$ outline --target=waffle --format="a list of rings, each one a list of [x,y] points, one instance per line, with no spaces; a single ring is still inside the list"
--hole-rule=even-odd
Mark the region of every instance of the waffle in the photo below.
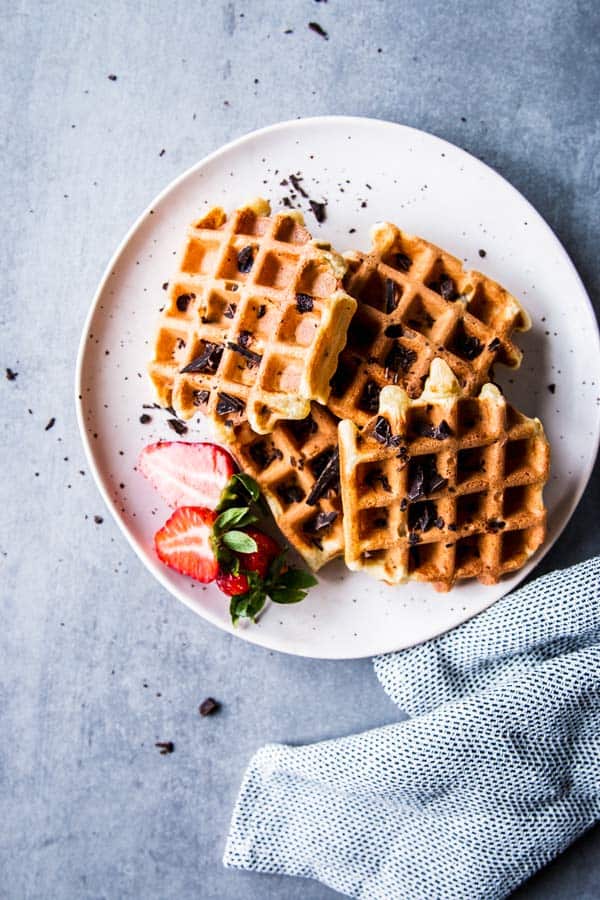
[[[501,575],[520,568],[544,540],[546,514],[541,493],[549,471],[549,448],[540,420],[528,418],[510,406],[495,385],[485,384],[478,397],[466,397],[445,361],[435,358],[421,398],[413,401],[400,387],[388,386],[381,391],[378,414],[361,431],[348,419],[339,424],[340,466],[346,563],[351,570],[363,570],[391,584],[411,579],[430,582],[439,590],[449,590],[457,580],[475,577],[485,584],[495,584]]]
[[[227,217],[221,208],[214,208],[189,228],[177,275],[170,287],[168,304],[161,317],[149,372],[162,406],[172,406],[180,417],[188,419],[198,412],[209,415],[222,435],[246,416],[254,432],[269,433],[280,419],[304,419],[309,413],[311,399],[326,402],[337,360],[357,303],[340,288],[347,264],[325,244],[313,242],[298,213],[271,216],[268,201],[258,200]]]
[[[314,571],[332,559],[343,554],[343,534],[339,482],[337,421],[325,407],[313,403],[308,417],[301,421],[279,422],[270,435],[258,435],[252,431],[247,421],[236,426],[230,434],[230,448],[237,457],[242,468],[255,478],[268,502],[278,526],[290,543]]]
[[[372,228],[372,251],[368,254],[355,253],[345,254],[350,267],[345,282],[346,288],[360,303],[350,326],[345,350],[341,354],[328,406],[341,419],[351,419],[362,426],[377,412],[380,389],[389,384],[399,384],[412,398],[420,395],[433,358],[440,357],[448,363],[464,391],[472,397],[490,377],[491,367],[496,361],[516,368],[521,362],[521,352],[511,340],[513,330],[528,330],[531,320],[516,299],[497,283],[477,271],[464,271],[459,260],[421,238],[409,236],[390,223],[380,223]]]

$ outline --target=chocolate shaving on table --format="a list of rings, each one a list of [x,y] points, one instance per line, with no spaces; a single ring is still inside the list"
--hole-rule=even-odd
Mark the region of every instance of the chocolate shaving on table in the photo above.
[[[220,703],[216,701],[212,698],[208,697],[200,704],[199,708],[199,712],[201,716],[205,717],[213,714],[220,709]]]
[[[289,177],[290,182],[294,188],[300,195],[306,199],[310,198],[308,194],[304,189],[301,184],[302,179],[300,175],[291,174]]]
[[[326,204],[312,200],[309,200],[309,204],[316,219],[319,224],[323,223],[326,218]]]
[[[334,484],[338,483],[339,477],[339,450],[337,448],[331,452],[331,457],[322,470],[305,501],[307,505],[314,506]]]
[[[173,753],[175,748],[174,744],[171,740],[167,742],[156,742],[155,745],[159,750],[161,755],[167,755]]]
[[[180,436],[187,433],[188,429],[186,425],[181,421],[177,419],[171,418],[167,420],[167,425]]]

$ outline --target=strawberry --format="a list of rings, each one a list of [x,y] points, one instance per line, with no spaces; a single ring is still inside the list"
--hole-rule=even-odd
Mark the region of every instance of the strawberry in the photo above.
[[[145,447],[140,454],[138,464],[141,471],[151,482],[165,502],[172,507],[181,507],[185,506],[215,509],[221,497],[222,492],[235,470],[235,465],[231,456],[220,446],[208,443],[161,442]]]
[[[177,509],[155,536],[155,546],[158,557],[165,564],[180,573],[203,583],[211,582],[216,578],[219,568],[211,543],[212,528],[217,516],[212,510],[203,508],[186,506]]]
[[[236,553],[239,568],[243,570],[237,574],[231,572],[221,571],[216,580],[217,585],[222,592],[231,597],[245,594],[250,588],[249,581],[245,573],[254,572],[263,580],[273,559],[279,555],[281,551],[276,541],[268,535],[254,528],[246,528],[244,534],[253,539],[257,546],[256,551],[248,553]]]

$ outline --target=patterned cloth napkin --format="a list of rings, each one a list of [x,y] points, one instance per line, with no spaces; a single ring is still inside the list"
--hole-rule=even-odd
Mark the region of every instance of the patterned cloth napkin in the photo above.
[[[552,573],[525,586],[454,631],[413,649],[375,658],[375,672],[391,698],[413,717],[408,720],[353,736],[298,748],[272,744],[259,749],[248,767],[233,816],[224,859],[226,866],[314,878],[349,897],[412,900],[492,900],[504,897],[600,819],[600,561],[599,557],[566,570]]]

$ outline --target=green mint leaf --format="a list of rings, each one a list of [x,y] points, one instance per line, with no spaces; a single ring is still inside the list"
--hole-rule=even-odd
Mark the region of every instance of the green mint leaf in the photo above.
[[[214,524],[213,528],[218,531],[223,531],[233,525],[240,525],[243,521],[243,525],[250,524],[250,521],[256,521],[256,518],[250,510],[248,506],[231,507],[222,512],[218,517]]]
[[[283,587],[294,590],[299,589],[307,589],[317,584],[318,582],[314,575],[306,571],[298,569],[290,568],[278,577],[276,587],[278,588]]]
[[[267,582],[274,584],[278,581],[281,571],[285,564],[287,554],[287,550],[285,549],[273,559],[269,567],[267,575]]]
[[[304,590],[295,590],[284,588],[275,588],[269,591],[269,595],[273,602],[280,604],[291,604],[300,602],[305,599],[307,592]]]
[[[222,535],[222,542],[231,550],[238,553],[252,553],[257,551],[257,545],[255,540],[248,535],[241,531],[233,530],[227,532]]]
[[[259,501],[260,493],[260,489],[256,481],[250,476],[245,473],[236,473],[231,480],[242,486],[253,502]]]

